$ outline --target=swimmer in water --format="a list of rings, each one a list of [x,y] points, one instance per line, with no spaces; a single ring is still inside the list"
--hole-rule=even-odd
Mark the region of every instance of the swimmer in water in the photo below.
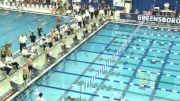
[[[43,22],[41,25],[43,26],[47,24],[47,22]]]
[[[12,24],[11,26],[10,24],[8,28],[12,28]]]
[[[2,15],[4,15],[4,16],[9,14],[9,11],[7,11],[4,9],[2,9]]]
[[[23,14],[20,10],[17,14],[17,17],[19,17],[23,15]]]

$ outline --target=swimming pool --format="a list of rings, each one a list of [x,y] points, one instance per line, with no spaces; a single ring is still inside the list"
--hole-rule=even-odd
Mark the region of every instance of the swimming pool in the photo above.
[[[20,12],[14,11],[1,11],[1,8],[0,11],[0,30],[0,39],[1,37],[0,45],[0,49],[4,44],[8,43],[12,43],[12,51],[15,52],[19,50],[19,46],[18,37],[23,34],[26,33],[27,37],[29,38],[31,30],[32,31],[34,31],[34,33],[37,37],[38,39],[38,35],[36,29],[41,26],[43,29],[43,34],[45,34],[49,33],[51,28],[54,28],[57,23],[58,19],[58,17],[56,16],[44,15],[44,14],[26,13],[25,12],[22,14],[17,14]],[[31,43],[30,42],[30,40],[28,40],[27,44]],[[63,20],[62,23],[64,23]]]
[[[34,101],[37,95],[36,94],[37,90],[43,93],[46,101],[66,101],[68,95],[75,98],[80,98],[81,96],[82,101],[119,101],[122,97],[127,101],[179,101],[180,97],[180,62],[179,64],[180,56],[180,49],[179,30],[169,29],[167,28],[141,27],[138,31],[135,36],[128,45],[123,51],[123,53],[116,57],[109,67],[107,67],[103,73],[95,80],[93,84],[84,91],[82,90],[82,86],[93,76],[100,68],[123,43],[133,32],[137,26],[128,24],[118,23],[111,23],[111,22],[107,24],[90,39],[79,48],[63,60],[25,91],[15,98],[13,101]]]

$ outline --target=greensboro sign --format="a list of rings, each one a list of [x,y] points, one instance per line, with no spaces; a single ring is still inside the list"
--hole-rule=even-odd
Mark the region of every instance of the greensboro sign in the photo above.
[[[138,15],[137,18],[137,20],[142,21],[156,22],[167,23],[180,24],[180,18],[164,17],[165,16],[152,16],[142,15]]]

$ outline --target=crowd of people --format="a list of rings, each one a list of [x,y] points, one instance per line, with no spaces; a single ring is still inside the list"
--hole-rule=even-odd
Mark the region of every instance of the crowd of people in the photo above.
[[[69,6],[70,14],[68,11],[66,15],[74,15],[75,20],[71,23],[70,24],[66,23],[62,29],[61,24],[61,23],[62,22],[58,21],[56,27],[51,29],[49,35],[47,35],[43,33],[43,29],[42,27],[38,27],[35,32],[31,32],[30,36],[25,33],[19,37],[19,46],[20,52],[23,57],[27,59],[27,63],[26,61],[22,66],[23,72],[23,78],[26,84],[28,78],[31,77],[32,71],[34,67],[32,62],[34,58],[35,57],[39,55],[39,51],[37,46],[42,47],[45,54],[45,64],[48,64],[50,60],[49,58],[53,56],[49,55],[51,54],[51,49],[54,45],[55,43],[60,42],[61,42],[61,48],[66,52],[69,47],[68,43],[67,38],[71,38],[73,42],[77,42],[88,35],[88,33],[90,33],[95,30],[101,25],[108,19],[109,19],[113,16],[113,12],[109,9],[96,9],[91,6],[89,6],[89,8],[80,7],[79,3],[74,5]],[[11,45],[9,44],[10,45],[5,45],[1,50],[1,58],[0,65],[1,70],[6,71],[6,75],[10,75],[10,71],[14,68],[19,69],[20,67],[18,62],[14,61],[12,54]],[[27,41],[30,40],[31,42],[31,46],[27,48]],[[36,43],[37,39],[39,39],[38,42],[37,41]]]
[[[56,27],[51,29],[49,34],[43,32],[43,27],[38,27],[35,32],[30,32],[30,36],[26,33],[25,33],[20,36],[19,37],[18,42],[19,40],[19,46],[20,54],[22,58],[26,59],[23,64],[21,64],[14,60],[12,56],[11,44],[8,44],[4,46],[1,50],[1,54],[0,69],[5,72],[8,76],[8,78],[11,73],[12,68],[13,70],[17,70],[21,68],[22,68],[23,75],[22,75],[24,82],[24,86],[28,83],[31,78],[32,80],[33,69],[37,67],[33,67],[33,60],[37,57],[43,54],[45,54],[45,64],[49,64],[52,59],[51,52],[52,47],[57,43],[61,43],[61,47],[59,47],[59,49],[61,48],[63,52],[65,52],[66,53],[71,46],[69,43],[73,43],[77,44],[79,42],[84,38],[94,31],[108,19],[114,18],[113,17],[113,12],[108,6],[104,9],[101,8],[97,9],[91,6],[87,7],[82,7],[78,4],[73,4],[75,5],[69,5],[65,11],[66,16],[65,17],[71,16],[75,16],[73,21],[69,23],[65,23],[63,27],[62,26],[61,21],[57,21],[57,23]],[[45,99],[43,98],[42,97],[43,93],[39,93],[39,95],[37,99],[37,101],[42,101]],[[28,48],[27,46],[27,42],[30,40],[31,44]],[[73,42],[68,42],[70,41],[69,38]],[[57,10],[61,10],[60,8]],[[42,51],[43,49],[43,52],[39,52]]]
[[[9,75],[12,68],[18,69],[19,68],[19,64],[15,61],[14,60],[12,56],[11,45],[10,44],[6,44],[6,45],[2,47],[1,52],[1,59],[0,64],[0,68],[3,72],[3,70],[6,71],[7,75]]]

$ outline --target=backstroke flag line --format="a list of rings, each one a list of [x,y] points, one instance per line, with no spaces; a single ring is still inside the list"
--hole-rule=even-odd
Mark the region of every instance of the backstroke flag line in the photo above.
[[[120,58],[122,57],[118,56],[123,53],[123,50],[127,47],[130,42],[134,37],[137,32],[143,24],[144,22],[143,20],[136,29],[130,36],[122,45],[122,46],[118,48],[116,52],[108,59],[104,65],[102,65],[102,67],[96,72],[94,76],[92,76],[90,80],[85,84],[83,91],[85,91],[90,85],[91,87],[92,82],[93,84],[96,79],[97,78],[98,78],[101,73],[102,75],[102,73],[106,68],[106,67],[110,66],[113,61],[114,61],[115,57],[116,56]]]

